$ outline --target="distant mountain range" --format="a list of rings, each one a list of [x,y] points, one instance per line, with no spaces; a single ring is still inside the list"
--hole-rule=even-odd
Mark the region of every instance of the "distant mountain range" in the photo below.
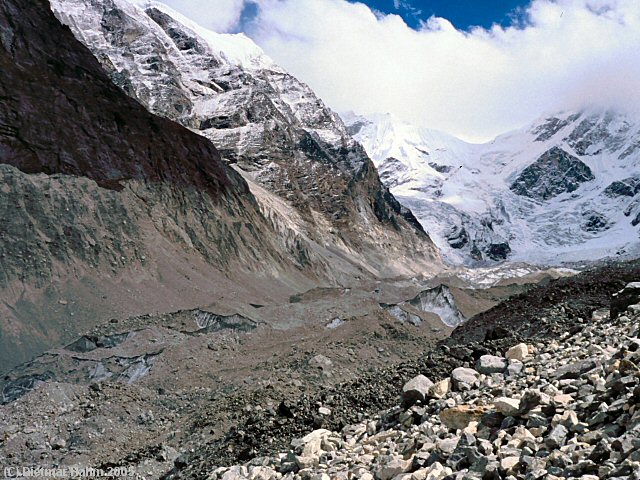
[[[403,123],[390,115],[359,116],[352,114],[344,115],[349,131],[364,147],[374,161],[383,181],[402,204],[411,209],[450,263],[476,265],[507,260],[543,264],[586,261],[637,253],[640,208],[640,121],[631,115],[608,110],[587,109],[579,112],[566,112],[544,117],[526,128],[505,134],[486,144],[470,144],[447,134]]]

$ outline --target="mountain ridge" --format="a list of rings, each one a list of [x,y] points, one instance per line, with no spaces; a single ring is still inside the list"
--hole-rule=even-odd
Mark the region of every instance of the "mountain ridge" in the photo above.
[[[428,271],[440,263],[436,249],[410,211],[397,202],[380,181],[373,165],[362,147],[349,136],[339,116],[326,107],[310,88],[278,67],[244,36],[221,34],[207,31],[160,3],[146,2],[143,9],[123,0],[52,0],[53,10],[93,52],[115,83],[154,113],[174,120],[213,141],[227,163],[235,165],[250,185],[257,185],[286,202],[303,219],[305,236],[328,248],[359,258],[360,265],[370,264],[382,275],[423,270]],[[232,52],[250,50],[249,56]],[[396,260],[389,262],[388,248]],[[280,219],[278,224],[287,225],[288,219]],[[281,215],[277,210],[269,215]]]

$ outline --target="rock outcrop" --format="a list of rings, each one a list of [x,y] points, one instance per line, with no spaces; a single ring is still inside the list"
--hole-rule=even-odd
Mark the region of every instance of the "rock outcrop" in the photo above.
[[[513,182],[510,187],[511,191],[519,195],[543,201],[550,199],[564,193],[569,193],[578,189],[581,184],[595,179],[590,168],[576,157],[557,147],[554,147],[542,155],[532,164],[525,168],[522,172]]]

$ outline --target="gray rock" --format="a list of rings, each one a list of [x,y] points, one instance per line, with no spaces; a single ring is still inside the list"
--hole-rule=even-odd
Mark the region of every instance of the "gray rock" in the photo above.
[[[423,375],[418,375],[406,383],[403,387],[402,399],[404,407],[409,407],[418,402],[423,402],[428,395],[429,390],[434,384],[430,379]]]
[[[555,378],[559,380],[568,379],[577,379],[582,375],[595,368],[596,366],[595,362],[591,359],[587,359],[582,361],[574,362],[564,366],[557,369],[553,376]]]
[[[546,447],[550,449],[555,449],[559,448],[565,444],[568,433],[568,431],[566,427],[560,424],[555,426],[549,434],[544,441]]]
[[[625,312],[630,305],[640,303],[640,282],[634,282],[626,285],[625,288],[621,290],[612,296],[610,306],[610,313],[611,319],[616,319],[620,314]]]
[[[459,367],[453,370],[451,377],[452,382],[455,388],[459,390],[468,390],[478,381],[479,373],[475,370],[468,368],[463,367]]]
[[[380,480],[389,480],[399,475],[408,471],[411,467],[411,461],[405,460],[399,456],[388,456],[380,458],[380,463],[375,472],[375,477]]]
[[[480,373],[485,374],[504,373],[508,366],[508,362],[505,358],[492,355],[484,355],[479,358],[476,364],[476,370]]]

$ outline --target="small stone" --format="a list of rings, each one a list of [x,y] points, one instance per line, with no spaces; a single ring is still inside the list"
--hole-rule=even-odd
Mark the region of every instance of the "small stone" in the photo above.
[[[524,343],[520,343],[512,347],[506,352],[505,357],[510,360],[517,360],[521,362],[529,356],[529,350],[528,346]]]
[[[309,365],[313,367],[318,368],[323,370],[330,369],[333,363],[328,357],[319,354],[313,357],[309,361]]]
[[[581,376],[585,374],[596,367],[596,365],[594,361],[590,359],[576,362],[564,366],[557,369],[553,376],[558,380],[569,379],[577,379]]]
[[[291,442],[292,447],[294,447],[299,455],[305,457],[318,457],[322,451],[322,441],[332,434],[330,431],[325,429],[319,429],[313,431],[301,439],[296,439]]]
[[[56,450],[60,450],[66,448],[66,441],[62,438],[56,437],[51,441],[51,445],[52,449]]]
[[[524,365],[521,361],[517,360],[509,360],[509,365],[508,365],[506,373],[509,377],[514,376],[519,374],[523,371]]]
[[[436,444],[439,450],[448,455],[454,452],[458,444],[460,439],[457,437],[453,437],[451,438],[441,439],[436,442]]]
[[[319,461],[318,457],[312,456],[296,456],[295,458],[297,466],[301,469],[317,467],[319,465]]]
[[[390,456],[386,457],[381,457],[381,462],[375,473],[375,477],[381,480],[389,480],[397,476],[410,470],[412,462],[408,460],[404,460],[402,457],[396,456]]]
[[[579,424],[579,420],[575,411],[567,410],[562,415],[560,418],[559,423],[563,425],[571,431],[575,431],[575,430]]]
[[[542,393],[536,390],[526,390],[523,394],[520,400],[519,405],[519,413],[523,414],[527,413],[539,405],[540,405],[542,398]]]
[[[321,415],[326,416],[330,416],[332,412],[329,408],[325,407],[321,407],[318,409],[318,413]]]
[[[548,449],[556,449],[564,445],[568,434],[567,428],[562,425],[556,425],[553,429],[545,439],[544,442]]]
[[[520,400],[507,397],[500,397],[494,400],[494,406],[497,411],[502,414],[508,417],[517,415],[519,411]]]
[[[552,399],[554,404],[559,405],[565,406],[566,405],[573,402],[574,400],[572,396],[567,394],[561,394],[559,395],[555,395]]]
[[[521,459],[517,456],[511,456],[503,458],[500,462],[500,466],[504,471],[508,473],[512,473],[513,469],[517,466],[520,460]]]

